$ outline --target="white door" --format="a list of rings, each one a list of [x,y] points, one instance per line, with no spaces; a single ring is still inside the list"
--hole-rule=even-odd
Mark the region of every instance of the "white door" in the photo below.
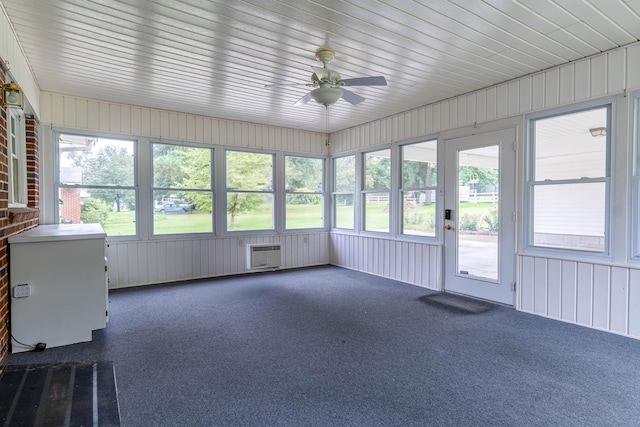
[[[445,162],[444,233],[444,290],[509,305],[514,305],[514,293],[512,289],[515,267],[515,135],[515,128],[444,141]]]

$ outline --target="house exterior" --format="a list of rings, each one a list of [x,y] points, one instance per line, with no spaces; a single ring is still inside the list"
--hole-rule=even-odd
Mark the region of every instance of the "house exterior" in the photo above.
[[[23,88],[29,104],[25,112],[26,179],[29,196],[24,206],[10,207],[7,193],[9,160],[6,154],[9,143],[7,128],[8,109],[2,108],[0,122],[0,182],[0,231],[0,362],[6,358],[10,343],[8,324],[10,306],[7,237],[39,224],[57,223],[55,173],[55,137],[60,131],[133,138],[146,149],[154,141],[184,141],[210,146],[221,152],[225,148],[254,149],[326,158],[329,165],[334,159],[353,155],[359,164],[368,152],[388,150],[393,159],[406,145],[435,138],[438,142],[438,163],[444,166],[438,184],[439,210],[456,208],[447,198],[447,184],[449,171],[454,168],[452,158],[485,136],[478,147],[499,142],[505,185],[500,185],[501,197],[513,206],[503,216],[505,244],[500,264],[509,286],[505,299],[493,298],[491,284],[476,293],[449,287],[460,271],[451,271],[448,262],[454,242],[443,229],[450,223],[439,212],[435,237],[424,239],[405,235],[392,226],[388,232],[367,231],[357,216],[353,230],[333,227],[292,232],[277,229],[270,233],[214,233],[210,235],[155,238],[143,230],[135,239],[110,239],[108,251],[109,285],[112,289],[133,286],[246,273],[245,245],[252,243],[281,243],[283,253],[282,268],[295,268],[328,263],[432,289],[458,292],[502,302],[518,310],[634,338],[640,338],[640,262],[638,166],[637,116],[640,93],[640,44],[631,45],[375,121],[330,135],[331,146],[326,147],[324,134],[101,101],[39,90],[30,73],[5,16],[0,14],[0,58],[12,66],[7,71]],[[603,189],[606,201],[601,221],[603,231],[597,252],[565,250],[536,245],[532,203],[541,185],[530,172],[532,162],[531,129],[537,120],[603,106],[609,111],[606,175],[584,183]],[[572,223],[572,213],[562,208],[539,233],[556,234],[553,218],[562,223]],[[389,193],[392,201],[402,191],[396,186]],[[151,215],[149,207],[141,207],[141,215]],[[568,184],[584,184],[578,176]],[[215,229],[224,228],[220,218]]]

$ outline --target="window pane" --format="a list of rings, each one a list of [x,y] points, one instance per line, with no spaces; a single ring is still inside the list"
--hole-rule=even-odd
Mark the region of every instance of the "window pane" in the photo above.
[[[187,147],[164,144],[153,144],[153,161],[154,187],[171,188],[211,189],[211,149],[207,148]]]
[[[174,234],[205,233],[211,233],[213,230],[213,225],[211,208],[212,204],[212,197],[210,192],[201,192],[191,191],[177,192],[168,196],[165,191],[154,191],[154,198],[155,202],[153,220],[153,235]]]
[[[605,206],[606,186],[604,182],[592,183],[565,184],[553,185],[540,185],[534,187],[533,214],[533,244],[539,246],[601,252],[605,251]]]
[[[402,209],[402,215],[403,219],[402,226],[402,234],[421,236],[435,236],[435,190],[428,190],[426,191],[410,191],[402,192],[402,198],[403,202]]]
[[[79,187],[66,187],[59,189],[59,202],[60,222],[64,224],[87,224],[100,223],[108,236],[130,236],[136,234],[136,215],[135,190],[107,189],[90,189]]]
[[[59,141],[60,159],[59,169],[60,175],[60,183],[69,185],[122,186],[134,186],[134,141],[116,140],[62,134]]]
[[[534,130],[535,156],[535,181],[588,178],[598,178],[607,176],[606,166],[607,156],[607,107],[542,119],[535,120]],[[591,129],[599,136],[592,136]]]
[[[286,198],[286,229],[322,228],[324,226],[323,215],[323,196],[314,194],[289,194]]]
[[[391,176],[390,171],[390,149],[373,152],[365,153],[365,175],[364,190],[390,190],[390,180]]]
[[[334,195],[335,228],[354,229],[354,217],[355,213],[354,208],[354,198],[353,194],[339,194],[341,195]]]
[[[436,140],[402,146],[403,172],[403,177],[402,188],[419,188],[437,186],[436,161]]]
[[[273,191],[273,174],[272,169],[273,155],[269,154],[256,153],[232,151],[226,151],[226,188],[230,190],[263,191],[269,192]]]
[[[273,195],[258,192],[253,193],[227,192],[227,231],[262,230],[271,230],[274,228],[273,221]]]
[[[335,166],[334,176],[335,180],[335,192],[355,192],[356,171],[355,164],[355,156],[352,155],[335,159],[334,167]]]
[[[378,192],[376,193],[369,193],[365,194],[365,225],[364,229],[368,231],[385,232],[389,232],[389,192]]]
[[[318,158],[311,158],[286,156],[285,163],[286,192],[309,192],[322,193],[324,189],[323,181],[323,160]]]

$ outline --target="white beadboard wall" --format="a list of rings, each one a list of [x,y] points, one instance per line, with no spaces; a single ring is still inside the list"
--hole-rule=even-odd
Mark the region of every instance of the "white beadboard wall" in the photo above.
[[[110,242],[107,249],[109,285],[109,289],[220,276],[239,274],[260,271],[246,269],[246,245],[253,243],[280,243],[282,247],[282,269],[329,264],[329,232],[273,236],[200,239],[183,239],[117,242]]]
[[[145,137],[176,141],[185,141],[228,146],[252,148],[311,154],[327,154],[324,134],[300,130],[195,115],[89,99],[43,91],[40,98],[41,112],[40,123],[58,128],[87,130],[139,137]]]
[[[187,141],[225,146],[242,147],[318,155],[327,154],[324,134],[180,113],[82,98],[49,92],[41,92],[41,123],[58,129],[101,132],[119,135],[128,135],[174,141]],[[329,264],[328,232],[310,232],[298,234],[282,234],[262,236],[223,237],[132,241],[113,241],[109,243],[108,260],[110,288],[117,288],[243,273],[248,272],[245,267],[245,245],[249,243],[282,243],[282,268],[291,268]]]
[[[35,115],[39,117],[40,109],[40,89],[30,69],[7,17],[4,12],[4,8],[0,7],[0,57],[6,64],[9,72],[17,84],[22,88],[23,96],[30,105]]]
[[[417,242],[397,240],[348,234],[332,233],[330,237],[330,258],[331,264],[380,276],[436,290],[441,290],[441,279],[442,247],[438,245],[431,245]]]
[[[331,154],[335,154],[357,150],[365,147],[400,141],[520,115],[609,95],[617,94],[640,87],[640,43],[621,48],[525,77],[433,104],[428,105],[330,135]]]
[[[559,259],[528,256],[519,256],[519,288],[517,292],[517,307],[523,311],[563,321],[640,339],[640,270],[616,266]]]
[[[331,135],[331,154],[350,153],[366,148],[450,131],[509,118],[524,119],[524,114],[640,89],[640,44],[634,44],[495,86],[348,129]],[[539,256],[518,256],[518,285],[516,309],[548,317],[640,339],[640,266],[571,261]],[[407,243],[355,235],[341,235],[331,234],[331,262],[347,268],[440,289],[442,262],[441,247],[421,245],[421,252]],[[626,137],[616,140],[617,150],[627,154],[629,142]],[[397,253],[419,253],[423,258],[407,259]],[[523,150],[519,150],[519,156],[524,156]],[[425,276],[425,267],[430,272]]]

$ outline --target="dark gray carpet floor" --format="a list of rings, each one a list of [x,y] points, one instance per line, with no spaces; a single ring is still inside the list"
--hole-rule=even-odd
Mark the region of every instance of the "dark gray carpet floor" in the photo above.
[[[105,330],[95,332],[93,342],[9,356],[8,363],[17,364],[93,360],[113,360],[117,379],[122,423],[126,426],[209,426],[213,425],[280,426],[335,426],[490,425],[619,426],[640,425],[640,341],[526,314],[501,306],[480,314],[465,314],[421,303],[418,298],[428,293],[425,289],[336,267],[323,267],[116,291],[110,293],[110,322]]]

